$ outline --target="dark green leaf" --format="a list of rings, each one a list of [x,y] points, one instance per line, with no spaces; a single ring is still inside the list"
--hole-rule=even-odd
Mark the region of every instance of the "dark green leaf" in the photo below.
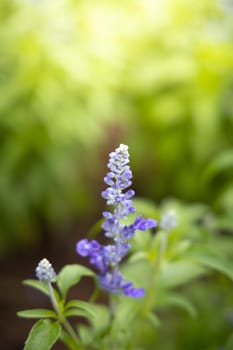
[[[173,306],[178,307],[184,310],[192,317],[196,317],[197,313],[195,308],[191,302],[183,296],[175,293],[169,293],[164,295],[163,295],[159,303],[159,305],[164,306]]]
[[[224,274],[230,278],[232,281],[233,279],[233,270],[228,261],[229,260],[224,259],[224,257],[218,255],[214,255],[210,253],[207,251],[203,251],[203,253],[200,249],[200,251],[190,252],[187,256],[195,262],[206,267],[216,270]]]
[[[159,319],[154,313],[150,312],[147,314],[148,321],[149,320],[155,328],[158,328],[161,324],[161,323]]]
[[[203,178],[205,181],[209,181],[214,177],[220,173],[227,170],[231,168],[233,168],[233,149],[231,149],[224,152],[223,152],[215,158],[213,162],[209,165],[204,174]]]

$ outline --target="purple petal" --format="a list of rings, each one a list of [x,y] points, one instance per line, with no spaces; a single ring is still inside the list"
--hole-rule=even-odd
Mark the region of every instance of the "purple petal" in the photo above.
[[[136,218],[134,224],[135,229],[139,230],[144,231],[150,228],[156,227],[157,225],[157,221],[153,219],[144,219],[140,216]]]

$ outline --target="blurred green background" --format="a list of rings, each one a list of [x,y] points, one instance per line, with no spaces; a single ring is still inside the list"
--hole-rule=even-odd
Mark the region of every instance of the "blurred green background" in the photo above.
[[[233,6],[231,0],[117,0],[55,0],[1,0],[0,5],[0,248],[0,257],[5,260],[9,254],[35,247],[48,235],[51,240],[57,240],[58,234],[66,238],[75,223],[89,220],[92,224],[104,205],[100,198],[100,193],[104,186],[102,179],[105,172],[108,153],[121,143],[129,144],[136,194],[160,203],[164,198],[173,197],[186,202],[204,202],[218,216],[222,232],[232,232],[233,223]]]

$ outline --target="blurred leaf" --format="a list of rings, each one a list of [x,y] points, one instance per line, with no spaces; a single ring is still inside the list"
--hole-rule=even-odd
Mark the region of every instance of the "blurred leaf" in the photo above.
[[[232,280],[233,280],[233,272],[232,265],[231,263],[230,265],[228,260],[224,259],[224,255],[223,257],[216,254],[215,255],[211,254],[207,250],[202,251],[200,246],[200,250],[191,252],[186,255],[189,259],[195,261],[193,262],[198,263],[203,266],[209,268],[216,270],[222,273],[227,276]]]
[[[104,221],[104,219],[101,219],[97,221],[89,230],[87,234],[87,237],[90,239],[94,239],[98,234],[99,233],[100,233],[102,229],[102,225]]]
[[[138,251],[140,252],[137,252],[133,254],[129,257],[129,262],[133,263],[139,261],[137,260],[141,260],[148,259],[148,253],[142,251]]]
[[[57,276],[57,283],[62,294],[64,299],[70,287],[71,287],[78,283],[82,277],[87,276],[95,276],[95,274],[89,269],[81,265],[75,264],[73,265],[67,265],[61,270]]]
[[[49,295],[49,292],[47,283],[44,283],[40,281],[31,279],[27,279],[22,282],[23,284],[31,287],[34,288],[47,295]]]
[[[86,319],[90,319],[94,316],[85,310],[78,308],[70,308],[64,312],[64,316],[67,318],[68,317],[74,316],[85,317]]]
[[[148,320],[150,321],[155,328],[157,328],[161,326],[161,323],[159,319],[155,314],[156,313],[149,312],[147,315]]]
[[[107,307],[107,306],[102,305],[92,304],[95,313],[96,313],[97,317],[91,318],[89,321],[91,325],[91,328],[85,326],[81,324],[78,327],[78,331],[82,340],[82,344],[86,345],[86,346],[93,342],[94,346],[95,344],[98,349],[99,341],[101,343],[105,336],[109,334],[109,311]]]
[[[40,320],[33,326],[25,343],[24,350],[47,350],[51,349],[54,344],[58,339],[60,335],[61,331],[61,327],[58,323],[49,321],[50,320]]]
[[[55,312],[49,309],[34,309],[30,310],[26,310],[17,312],[17,314],[19,317],[28,318],[57,318],[57,316]]]
[[[66,345],[68,349],[73,350],[78,350],[77,348],[77,344],[74,341],[66,332],[62,331],[60,337],[61,341]],[[79,350],[80,348],[81,348],[80,346]]]
[[[228,150],[219,154],[210,164],[205,171],[203,176],[205,180],[205,181],[209,181],[213,179],[215,176],[224,171],[231,169],[233,169],[233,149],[229,149],[231,150]]]
[[[186,260],[186,261],[171,262],[164,263],[163,267],[160,272],[159,277],[159,281],[160,285],[164,288],[169,288],[178,286],[186,283],[196,278],[203,276],[208,271],[203,267],[199,266],[198,264],[194,262],[194,263],[191,262]]]
[[[165,293],[159,300],[159,306],[174,306],[182,309],[185,311],[193,318],[197,316],[197,312],[194,306],[188,299],[183,296],[178,294],[179,293]]]
[[[49,291],[48,287],[47,282],[43,282],[38,280],[31,279],[27,279],[22,281],[23,284],[31,287],[39,291],[48,296],[49,296]],[[58,303],[60,303],[60,297],[56,289],[54,288],[53,287],[53,292]]]
[[[90,305],[90,303],[78,300],[70,300],[66,305],[66,309],[72,308],[76,308],[79,309],[84,310],[91,315],[91,316],[96,318],[97,316],[95,309],[91,303]]]

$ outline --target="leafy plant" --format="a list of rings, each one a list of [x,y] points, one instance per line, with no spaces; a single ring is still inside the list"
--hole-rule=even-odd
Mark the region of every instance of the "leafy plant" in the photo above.
[[[125,190],[131,184],[132,172],[127,164],[129,160],[127,146],[121,144],[110,156],[108,166],[110,171],[105,178],[107,189],[101,194],[113,208],[112,212],[103,212],[105,220],[102,224],[106,237],[114,241],[104,246],[95,240],[82,239],[77,244],[77,251],[81,256],[90,258],[90,262],[98,271],[97,275],[88,268],[78,265],[67,265],[56,275],[54,269],[47,259],[42,259],[36,269],[36,277],[40,280],[25,280],[24,284],[36,289],[49,297],[54,309],[35,309],[18,312],[19,317],[39,319],[32,329],[26,341],[24,349],[37,350],[49,350],[57,340],[62,341],[68,349],[88,349],[92,350],[105,349],[143,349],[148,350],[163,346],[165,350],[174,349],[174,343],[177,349],[184,349],[192,343],[196,345],[198,340],[208,349],[219,344],[225,336],[227,348],[231,342],[231,329],[222,327],[214,339],[210,327],[205,336],[198,335],[195,330],[199,323],[200,313],[211,325],[211,320],[208,316],[209,307],[204,307],[207,298],[212,295],[211,286],[215,284],[214,276],[222,276],[232,287],[233,273],[232,237],[228,236],[222,239],[218,232],[217,219],[209,211],[208,206],[197,204],[188,205],[174,200],[166,201],[158,207],[151,203],[143,200],[135,200],[135,208],[145,216],[150,215],[156,219],[142,219],[142,216],[135,216],[135,210],[130,198],[134,195],[132,190]],[[83,276],[93,277],[96,287],[89,301],[77,300],[68,300],[69,289],[79,283]],[[177,316],[177,327],[182,335],[182,339],[178,339],[174,333],[171,338],[167,336],[169,322],[173,325],[172,315],[174,309]],[[105,304],[98,302],[98,296],[102,289],[108,296]],[[182,332],[183,322],[193,325],[187,331],[191,342]],[[73,327],[69,321],[69,317],[81,317],[77,324]],[[120,263],[129,250],[129,239],[132,243],[129,258]],[[200,292],[204,286],[207,286],[203,298]],[[219,288],[221,293],[225,293],[224,288]],[[229,300],[224,309],[231,305]],[[133,284],[141,286],[135,288]],[[139,234],[138,230],[145,231]],[[161,334],[166,336],[161,339]]]

